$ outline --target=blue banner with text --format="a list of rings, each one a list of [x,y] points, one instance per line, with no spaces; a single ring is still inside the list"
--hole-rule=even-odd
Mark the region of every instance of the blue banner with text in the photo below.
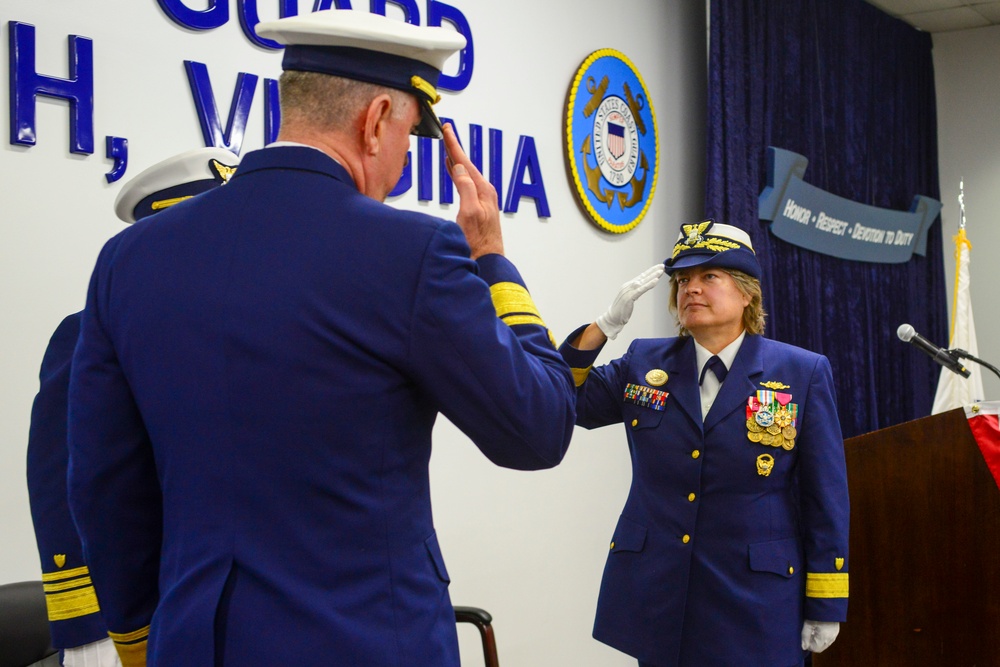
[[[910,260],[914,253],[924,256],[926,250],[926,234],[941,210],[941,202],[922,195],[916,195],[909,211],[898,211],[863,204],[837,196],[802,181],[808,162],[807,158],[791,151],[768,147],[767,184],[759,196],[759,219],[772,221],[771,231],[782,240],[813,251],[845,259],[879,263],[902,263]]]

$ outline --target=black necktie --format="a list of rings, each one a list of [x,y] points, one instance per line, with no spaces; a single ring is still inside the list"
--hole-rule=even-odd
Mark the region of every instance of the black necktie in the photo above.
[[[704,366],[699,381],[699,386],[703,383],[706,372],[711,368],[721,384],[725,380],[728,370],[725,365],[719,357],[715,355],[713,355]]]

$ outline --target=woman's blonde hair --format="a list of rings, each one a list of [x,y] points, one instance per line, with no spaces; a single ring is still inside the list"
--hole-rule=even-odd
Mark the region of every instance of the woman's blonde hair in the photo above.
[[[763,302],[761,285],[759,280],[742,271],[719,267],[715,267],[732,277],[737,287],[742,294],[750,299],[750,303],[744,308],[742,318],[743,328],[750,334],[763,334],[765,328],[766,312],[763,307]],[[678,283],[676,279],[677,271],[670,276],[671,290],[669,308],[675,319],[680,336],[689,336],[690,332],[680,324],[677,308]]]

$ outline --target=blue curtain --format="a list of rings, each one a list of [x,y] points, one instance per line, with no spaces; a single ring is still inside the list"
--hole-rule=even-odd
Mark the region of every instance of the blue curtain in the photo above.
[[[809,159],[806,182],[843,197],[879,207],[908,210],[916,193],[939,199],[935,99],[931,38],[861,0],[711,0],[706,203],[706,215],[749,231],[763,267],[764,304],[769,313],[766,336],[828,355],[834,370],[842,426],[846,437],[929,415],[940,367],[894,335],[899,324],[907,322],[928,338],[946,346],[948,329],[940,220],[935,221],[928,236],[927,255],[896,265],[846,261],[798,248],[776,238],[758,218],[757,198],[765,183],[767,146],[789,149]]]

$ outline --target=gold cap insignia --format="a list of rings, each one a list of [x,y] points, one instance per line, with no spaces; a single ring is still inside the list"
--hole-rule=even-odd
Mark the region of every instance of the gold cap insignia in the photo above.
[[[685,243],[690,246],[692,246],[704,240],[703,232],[711,225],[712,220],[707,220],[702,222],[691,224],[682,224],[683,233],[685,236]]]
[[[777,390],[790,388],[790,386],[776,381],[770,381],[766,382],[761,382],[760,385],[773,390]]]
[[[57,567],[61,568],[65,565],[66,561],[66,554],[56,554],[52,557]]]
[[[835,567],[838,571],[842,570],[844,563],[844,558],[840,557],[836,558],[835,559]]]
[[[649,385],[657,387],[664,385],[667,381],[669,376],[663,369],[652,369],[646,373],[645,378],[646,381]]]
[[[223,164],[216,160],[212,159],[209,164],[211,170],[215,173],[217,177],[223,184],[228,183],[232,176],[235,174],[237,167]]]
[[[769,476],[773,468],[774,462],[774,458],[768,454],[762,454],[757,457],[756,466],[758,475],[765,476]]]

